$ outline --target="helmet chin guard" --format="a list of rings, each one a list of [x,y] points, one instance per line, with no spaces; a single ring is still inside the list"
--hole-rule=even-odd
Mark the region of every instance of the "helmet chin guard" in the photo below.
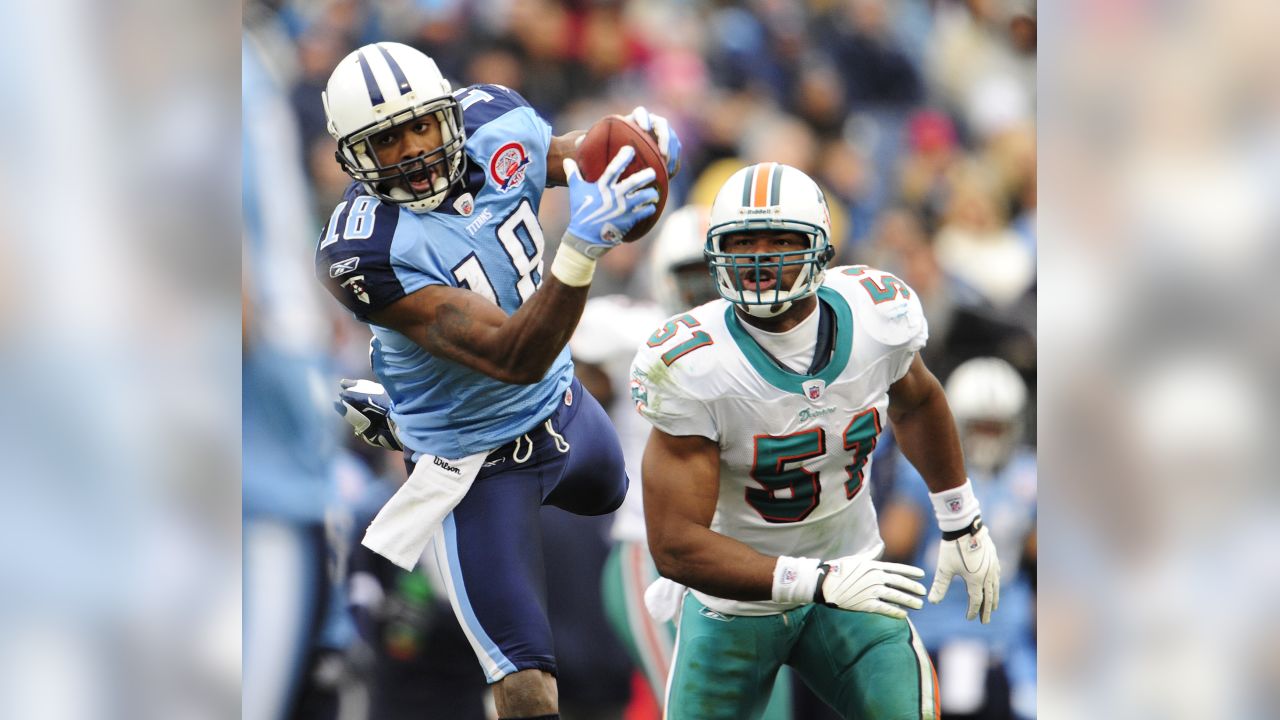
[[[364,46],[344,58],[334,70],[322,95],[329,131],[338,144],[336,158],[346,173],[362,184],[366,192],[382,200],[421,213],[436,209],[465,174],[465,134],[462,109],[433,60],[415,49],[398,43],[382,42]],[[386,165],[380,164],[369,143],[373,136],[430,114],[440,127],[442,145],[431,153]],[[430,187],[418,191],[412,187],[411,178],[420,181],[435,174]]]
[[[830,243],[830,222],[824,196],[816,184],[804,173],[792,167],[775,163],[762,163],[737,171],[722,187],[713,203],[704,254],[720,295],[750,315],[763,318],[775,317],[789,310],[794,302],[815,293],[823,281],[826,267],[836,252]],[[730,235],[748,234],[755,232],[792,232],[808,238],[808,246],[802,250],[766,253],[733,253],[724,251],[724,239]],[[773,276],[774,286],[764,290],[748,289],[743,286],[744,275],[759,278],[764,274]],[[789,288],[781,285],[785,272],[797,267],[801,269]]]

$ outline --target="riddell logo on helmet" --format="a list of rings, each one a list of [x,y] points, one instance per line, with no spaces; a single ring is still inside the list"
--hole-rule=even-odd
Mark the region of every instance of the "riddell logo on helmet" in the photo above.
[[[780,214],[782,208],[775,206],[770,207],[758,208],[742,208],[741,213],[745,215],[755,215]]]
[[[524,181],[526,168],[530,161],[526,151],[522,144],[518,142],[511,142],[502,146],[493,154],[489,163],[489,174],[501,192],[506,192],[520,185]]]

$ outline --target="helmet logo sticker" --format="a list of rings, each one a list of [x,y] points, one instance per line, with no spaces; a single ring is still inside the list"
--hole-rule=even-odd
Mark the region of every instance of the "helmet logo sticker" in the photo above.
[[[489,174],[501,192],[506,192],[520,185],[524,181],[526,168],[530,161],[526,151],[522,144],[518,142],[510,142],[499,148],[492,156],[489,163]]]

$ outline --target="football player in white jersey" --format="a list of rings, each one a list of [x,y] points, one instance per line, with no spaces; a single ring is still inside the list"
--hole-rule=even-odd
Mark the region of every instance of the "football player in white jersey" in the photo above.
[[[930,601],[941,601],[953,576],[960,575],[969,594],[968,617],[987,621],[999,602],[999,563],[965,474],[960,442],[942,388],[917,355],[927,340],[927,328],[917,295],[899,278],[864,266],[826,269],[831,256],[829,217],[823,193],[809,177],[789,166],[765,162],[736,172],[719,191],[712,208],[705,253],[722,298],[673,317],[643,344],[632,366],[631,394],[640,413],[653,425],[643,461],[644,508],[650,549],[661,575],[692,590],[683,595],[675,658],[667,686],[667,718],[755,718],[780,666],[790,664],[822,699],[847,718],[937,718],[936,682],[925,648],[906,618],[908,609],[921,608],[923,570],[877,560],[884,549],[866,482],[871,454],[884,421],[891,422],[901,448],[927,483],[943,536]]]

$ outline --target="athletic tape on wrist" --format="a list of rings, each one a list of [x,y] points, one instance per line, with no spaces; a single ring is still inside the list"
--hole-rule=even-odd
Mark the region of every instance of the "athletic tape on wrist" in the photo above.
[[[959,487],[929,494],[940,529],[945,532],[961,530],[969,526],[980,513],[980,507],[970,482],[967,478],[965,483]]]
[[[813,601],[819,576],[820,559],[780,556],[775,566],[772,589],[772,601],[782,603],[807,603]]]
[[[597,261],[589,257],[563,241],[558,249],[551,268],[551,274],[564,284],[573,287],[583,287],[591,284]]]

